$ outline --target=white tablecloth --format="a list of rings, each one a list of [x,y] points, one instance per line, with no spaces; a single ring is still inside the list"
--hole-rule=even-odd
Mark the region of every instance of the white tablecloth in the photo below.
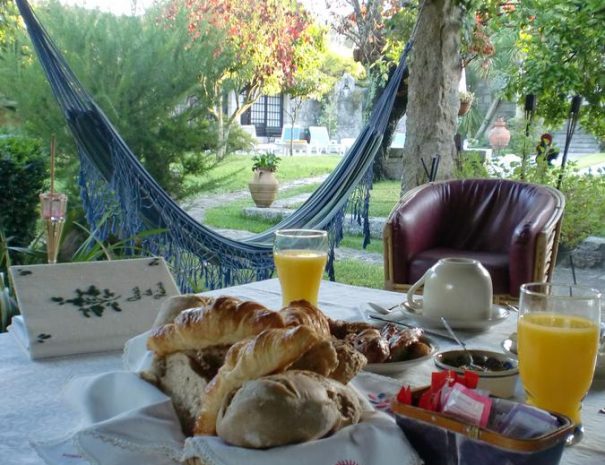
[[[0,465],[40,465],[44,463],[28,442],[33,438],[39,440],[58,437],[78,426],[78,417],[62,401],[61,392],[67,381],[75,377],[122,369],[120,353],[108,353],[56,358],[33,362],[19,348],[10,334],[0,334],[0,390],[2,397],[0,404]],[[597,413],[599,409],[605,406],[605,381],[595,381],[583,407],[583,420],[586,427],[586,436],[579,445],[565,449],[561,465],[601,465],[605,463],[605,415]],[[401,294],[333,283],[323,282],[320,291],[319,307],[331,316],[337,318],[350,316],[352,312],[359,312],[359,306],[370,300],[390,307],[403,299]],[[270,280],[208,293],[215,295],[227,294],[255,300],[277,310],[282,304],[277,280]],[[508,320],[483,333],[462,333],[471,346],[500,350],[500,342],[515,329],[516,317],[512,314]],[[430,360],[403,373],[400,378],[403,384],[426,385],[435,366]],[[78,465],[82,463],[78,457],[65,457],[65,465]],[[452,346],[448,340],[438,340],[441,349]]]

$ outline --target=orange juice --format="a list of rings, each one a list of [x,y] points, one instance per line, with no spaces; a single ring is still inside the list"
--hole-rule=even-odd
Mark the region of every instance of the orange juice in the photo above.
[[[518,321],[518,352],[520,376],[530,404],[566,415],[576,423],[580,423],[580,413],[581,401],[589,389],[594,371],[598,346],[599,330],[597,325],[589,319],[576,316],[544,312],[524,314]]]
[[[320,283],[327,260],[327,253],[310,250],[294,250],[283,250],[274,252],[274,259],[282,291],[283,301],[284,306],[295,300],[305,299],[314,305],[317,305],[318,294]]]

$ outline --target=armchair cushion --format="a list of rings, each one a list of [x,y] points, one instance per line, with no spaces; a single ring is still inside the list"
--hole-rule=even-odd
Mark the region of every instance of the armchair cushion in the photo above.
[[[503,293],[517,296],[520,284],[533,280],[537,257],[536,248],[539,235],[547,229],[554,230],[561,217],[564,201],[561,194],[549,187],[499,179],[469,179],[430,183],[419,187],[405,195],[392,212],[385,228],[389,230],[389,256],[385,256],[391,270],[386,270],[393,283],[412,284],[439,259],[445,257],[467,257],[479,259],[492,275],[495,294]]]

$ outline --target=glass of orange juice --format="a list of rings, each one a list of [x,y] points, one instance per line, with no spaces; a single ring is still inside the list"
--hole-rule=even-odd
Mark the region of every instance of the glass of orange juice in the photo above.
[[[517,344],[520,376],[529,404],[565,415],[571,419],[576,425],[574,432],[567,440],[568,445],[575,444],[581,439],[583,431],[581,420],[581,402],[589,390],[593,377],[599,343],[600,314],[601,296],[598,290],[577,286],[561,285],[546,283],[528,283],[521,286],[517,332]]]
[[[282,299],[284,307],[294,300],[305,300],[317,306],[319,288],[327,260],[328,239],[326,231],[302,229],[276,230],[274,244],[274,260],[282,292]]]

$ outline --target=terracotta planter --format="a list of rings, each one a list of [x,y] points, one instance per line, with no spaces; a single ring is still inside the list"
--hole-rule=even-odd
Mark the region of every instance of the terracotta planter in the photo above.
[[[470,110],[471,106],[471,102],[460,102],[460,108],[459,106],[458,116],[464,116]]]
[[[279,184],[273,172],[266,170],[259,169],[254,171],[253,177],[249,184],[249,189],[256,206],[258,207],[265,208],[270,207],[277,195]]]

